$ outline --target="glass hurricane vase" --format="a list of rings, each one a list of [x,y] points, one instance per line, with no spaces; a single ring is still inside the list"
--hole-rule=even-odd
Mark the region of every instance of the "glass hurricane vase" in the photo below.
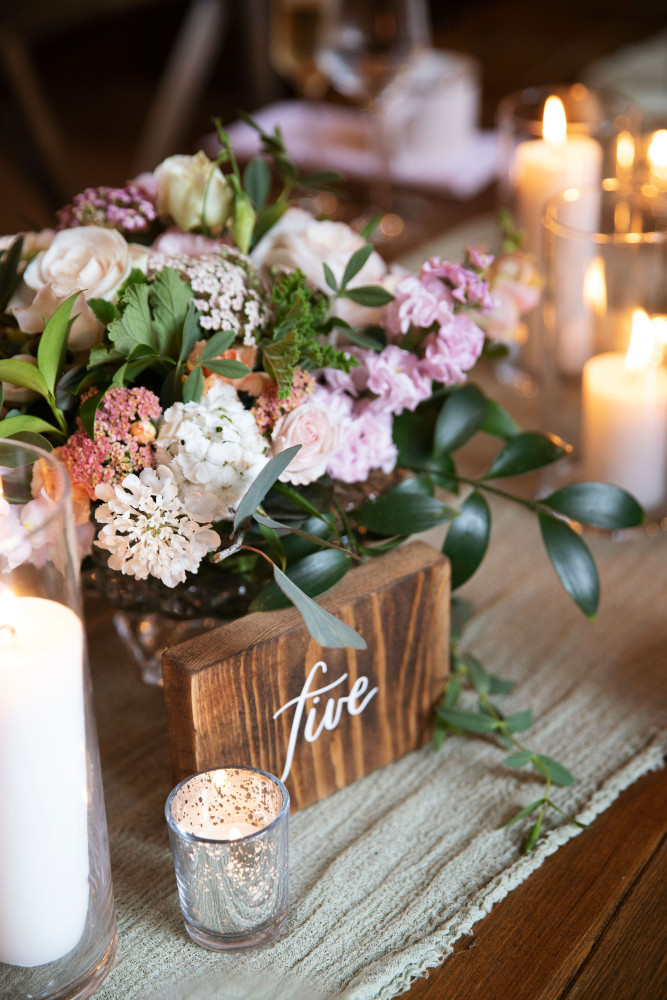
[[[0,996],[13,1000],[80,1000],[93,994],[112,966],[117,946],[104,800],[86,654],[85,632],[81,616],[78,559],[67,474],[49,453],[17,441],[1,440],[0,451],[0,806]]]

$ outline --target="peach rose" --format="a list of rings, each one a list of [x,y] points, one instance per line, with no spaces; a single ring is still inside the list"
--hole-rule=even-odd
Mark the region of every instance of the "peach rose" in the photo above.
[[[314,481],[324,474],[330,459],[340,446],[340,429],[331,412],[324,407],[311,402],[305,402],[278,420],[272,434],[271,455],[272,457],[295,445],[301,445],[300,450],[279,479],[297,485],[305,485]]]

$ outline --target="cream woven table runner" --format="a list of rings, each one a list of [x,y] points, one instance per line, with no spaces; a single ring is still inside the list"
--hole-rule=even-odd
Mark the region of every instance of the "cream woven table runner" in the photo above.
[[[275,981],[289,976],[286,998],[323,996],[360,1000],[396,997],[419,975],[444,959],[457,939],[579,829],[553,817],[535,852],[527,858],[518,851],[528,824],[499,829],[508,818],[539,795],[541,786],[532,775],[503,767],[503,751],[479,739],[451,737],[437,754],[426,747],[294,816],[291,822],[291,894],[287,930],[275,944],[249,954],[216,955],[192,944],[183,930],[162,809],[170,783],[159,691],[143,688],[119,659],[108,633],[93,627],[94,661],[120,937],[118,959],[97,1000],[273,998]],[[602,573],[603,606],[595,624],[590,624],[562,593],[542,551],[537,527],[527,512],[505,507],[495,521],[493,543],[482,573],[462,590],[476,610],[463,644],[492,671],[517,681],[516,691],[502,702],[508,712],[532,706],[536,721],[527,744],[566,763],[578,779],[573,787],[555,791],[558,804],[589,823],[641,774],[660,765],[665,744],[664,667],[667,656],[667,534],[652,538],[641,532],[629,540],[594,539],[592,545]],[[595,837],[595,826],[582,835]]]

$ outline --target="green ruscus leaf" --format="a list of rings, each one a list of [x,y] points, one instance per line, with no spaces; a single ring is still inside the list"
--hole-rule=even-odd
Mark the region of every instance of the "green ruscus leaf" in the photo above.
[[[483,393],[475,385],[467,385],[452,392],[445,401],[437,418],[435,430],[435,455],[452,451],[462,446],[481,426],[487,414],[487,402]]]
[[[456,589],[470,578],[478,568],[487,550],[490,535],[491,517],[489,506],[485,498],[478,491],[474,491],[466,498],[459,511],[459,515],[453,522],[448,530],[442,552],[450,559],[452,575],[451,583],[452,589]]]
[[[644,516],[642,508],[632,495],[624,490],[611,484],[596,482],[582,482],[566,486],[540,501],[545,505],[574,520],[601,528],[610,530],[637,526],[643,522]]]
[[[418,493],[393,490],[376,500],[365,502],[352,513],[357,522],[376,534],[388,536],[399,535],[407,535],[428,529],[452,519],[457,516],[457,512],[434,497]]]
[[[558,460],[568,452],[569,447],[559,440],[537,432],[526,432],[510,438],[507,443],[496,456],[484,479],[496,478],[519,475],[534,471]]]
[[[592,619],[595,615],[599,601],[599,579],[595,563],[587,546],[578,534],[562,521],[548,514],[539,514],[539,522],[543,540],[551,562],[565,590],[585,614]]]

